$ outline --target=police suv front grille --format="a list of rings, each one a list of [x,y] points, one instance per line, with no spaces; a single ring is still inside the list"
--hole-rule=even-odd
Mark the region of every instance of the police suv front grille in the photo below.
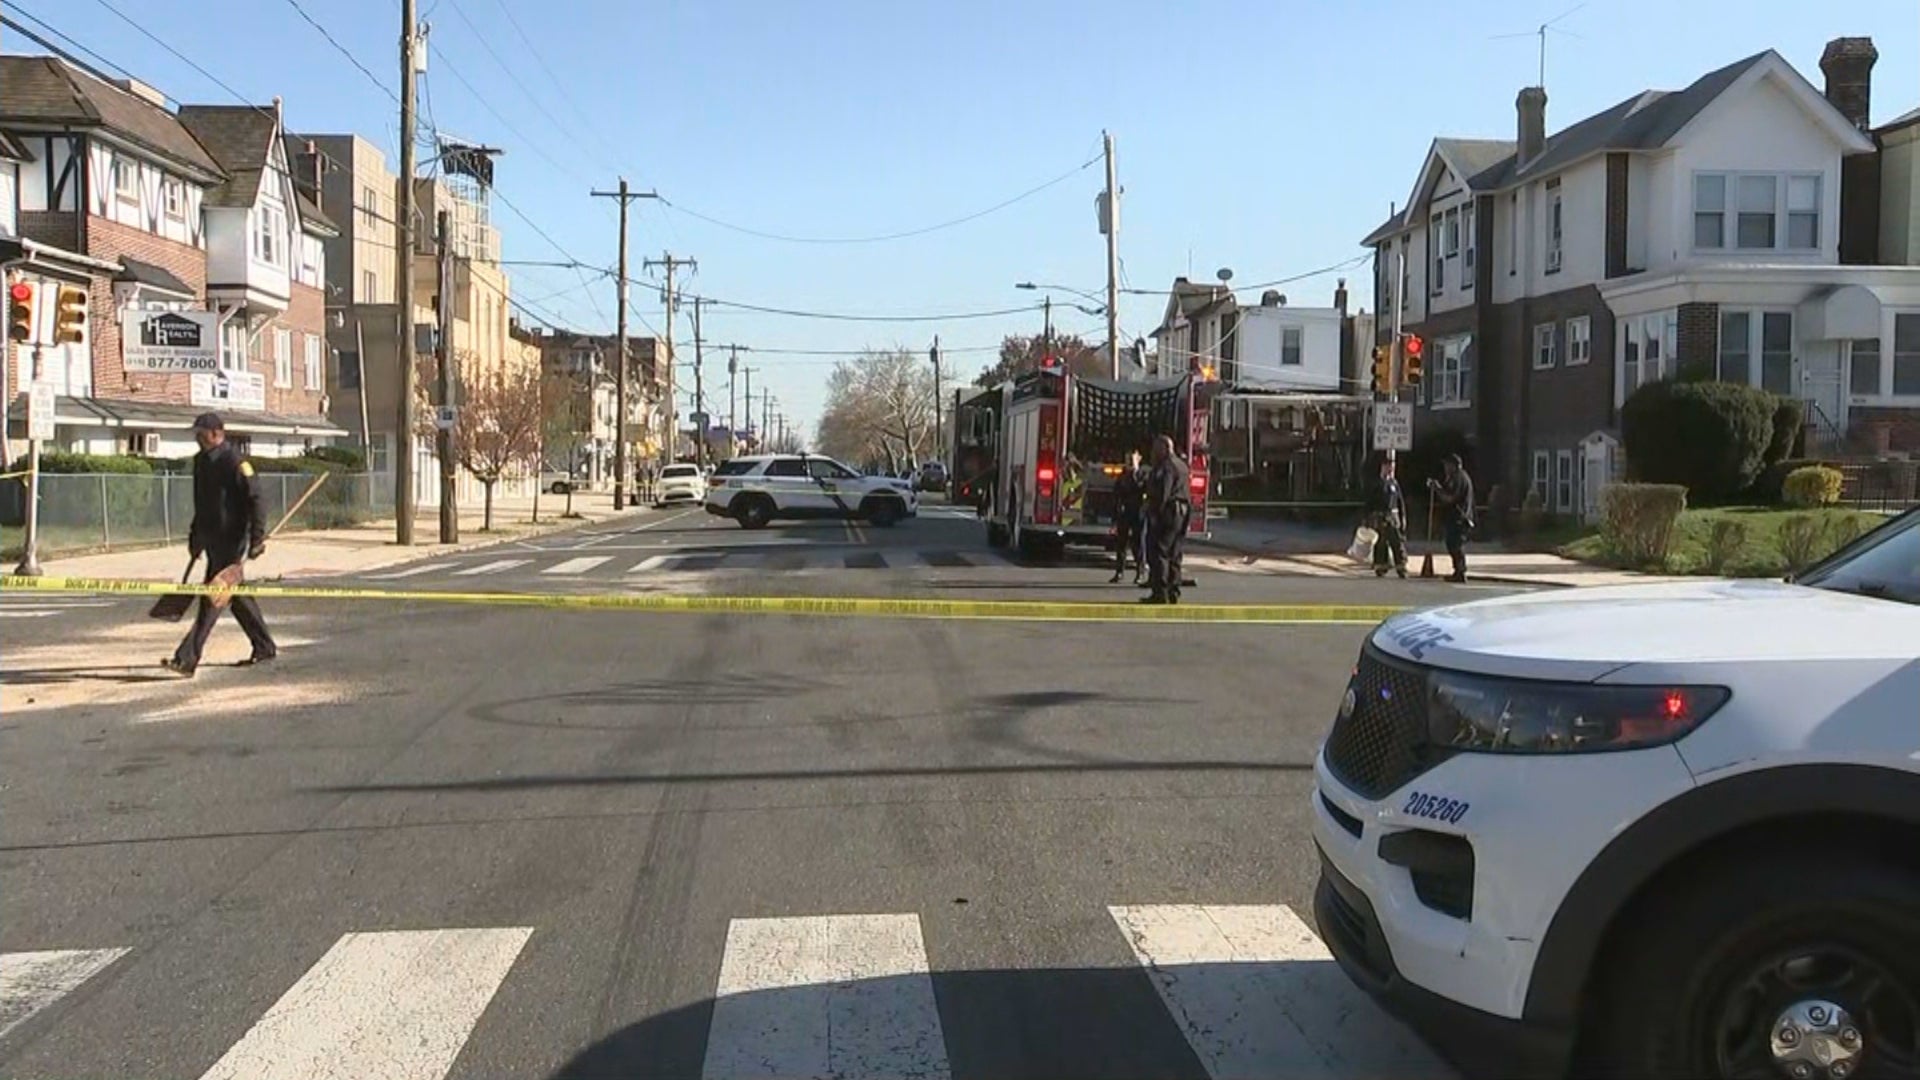
[[[1337,719],[1325,745],[1327,767],[1352,790],[1368,799],[1386,796],[1436,764],[1442,755],[1429,743],[1426,727],[1425,679],[1419,669],[1385,659],[1370,644],[1364,648],[1351,686],[1356,696],[1352,714]]]

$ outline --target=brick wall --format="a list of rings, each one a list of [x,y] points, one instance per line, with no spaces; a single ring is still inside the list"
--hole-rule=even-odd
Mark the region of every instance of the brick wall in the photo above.
[[[255,338],[249,357],[249,366],[266,380],[266,411],[286,416],[313,417],[321,415],[320,400],[327,388],[327,366],[330,362],[325,323],[325,297],[321,290],[295,283],[291,287],[291,299],[288,309],[269,323]],[[275,384],[274,342],[277,330],[290,330],[291,387],[280,387]],[[322,342],[322,377],[316,389],[307,390],[305,379],[305,342],[310,336]]]
[[[1920,453],[1920,408],[1889,406],[1853,406],[1848,414],[1854,440],[1876,453],[1880,452],[1878,429],[1885,427],[1888,450],[1897,453]]]
[[[93,278],[89,319],[92,342],[92,364],[96,397],[186,404],[190,402],[191,379],[190,375],[124,371],[112,282],[102,275]],[[205,301],[205,251],[89,214],[86,220],[86,255],[115,262],[126,256],[166,269],[195,290],[197,300]]]
[[[78,214],[70,211],[21,211],[17,214],[19,235],[25,238],[71,251],[79,250]]]
[[[1718,305],[1714,303],[1686,303],[1677,308],[1676,354],[1678,371],[1684,376],[1700,375],[1709,377],[1717,368],[1718,326],[1719,318]]]
[[[1628,271],[1627,256],[1629,197],[1628,174],[1628,156],[1623,153],[1609,153],[1606,158],[1605,203],[1605,276],[1611,278],[1625,275]]]

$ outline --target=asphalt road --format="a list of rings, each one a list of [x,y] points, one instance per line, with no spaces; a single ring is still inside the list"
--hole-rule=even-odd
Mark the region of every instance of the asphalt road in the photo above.
[[[389,601],[268,605],[286,654],[267,670],[206,667],[196,681],[5,717],[0,806],[0,1073],[13,1078],[778,1076],[1137,1077],[1447,1075],[1422,1046],[1347,986],[1311,931],[1312,847],[1305,824],[1313,757],[1366,627],[1020,623],[536,610]],[[1106,599],[1138,594],[1083,560],[1027,567],[985,550],[977,523],[938,510],[889,531],[816,523],[748,532],[700,513],[671,511],[532,541],[433,559],[367,583],[405,588]],[[1432,604],[1463,595],[1441,584],[1275,574],[1194,552],[1195,600]],[[118,600],[81,618],[22,617],[80,650],[111,651],[142,605]]]

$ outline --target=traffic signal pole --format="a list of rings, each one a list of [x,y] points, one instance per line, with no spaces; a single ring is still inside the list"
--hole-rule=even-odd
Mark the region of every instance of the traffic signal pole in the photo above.
[[[1394,281],[1393,338],[1389,360],[1388,399],[1390,403],[1398,403],[1398,387],[1402,365],[1402,319],[1404,307],[1403,298],[1400,293],[1405,277],[1405,251],[1398,253]],[[1387,452],[1388,464],[1396,464],[1398,454],[1390,447]]]

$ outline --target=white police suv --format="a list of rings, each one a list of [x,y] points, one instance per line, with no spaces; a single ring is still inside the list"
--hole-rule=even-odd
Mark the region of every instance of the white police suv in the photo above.
[[[743,528],[758,529],[777,519],[835,518],[866,521],[888,528],[903,519],[918,516],[918,496],[911,481],[883,476],[861,474],[830,458],[811,454],[741,456],[720,464],[707,481],[704,505],[709,514],[734,518]]]
[[[1908,511],[1787,582],[1723,580],[1555,591],[1477,601],[1394,617],[1375,629],[1364,646],[1317,762],[1312,816],[1322,869],[1314,905],[1320,932],[1344,970],[1468,1072],[1494,1076],[1744,1077],[1795,1080],[1920,1076],[1920,511]]]

